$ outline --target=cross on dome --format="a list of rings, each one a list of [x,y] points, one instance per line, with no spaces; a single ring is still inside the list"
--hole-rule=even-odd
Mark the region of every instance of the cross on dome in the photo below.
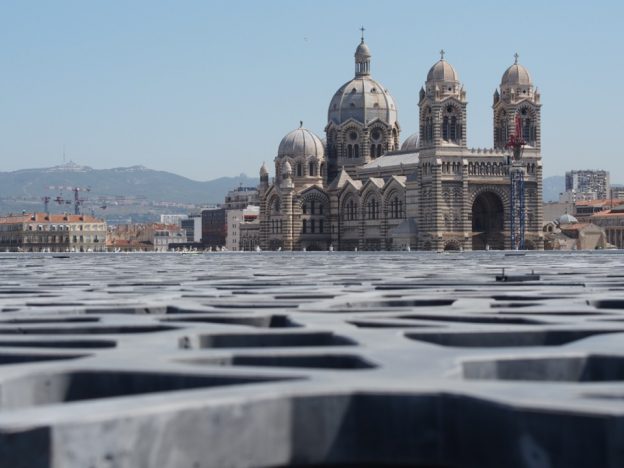
[[[518,55],[517,51],[514,55],[515,62],[514,63],[514,64],[518,64],[519,53]]]
[[[363,26],[360,28],[361,34],[361,41],[364,42],[364,33],[365,29]]]
[[[444,49],[441,49],[440,52],[441,60],[445,60],[444,59],[445,52]]]

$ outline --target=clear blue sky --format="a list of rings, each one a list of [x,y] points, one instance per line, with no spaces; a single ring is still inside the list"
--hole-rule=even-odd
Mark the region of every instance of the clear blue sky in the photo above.
[[[199,180],[243,173],[255,176],[262,161],[272,162],[281,138],[303,119],[304,125],[322,136],[330,97],[353,73],[353,57],[361,25],[366,26],[366,39],[372,51],[372,75],[386,86],[397,101],[403,140],[417,129],[419,90],[441,47],[447,51],[446,59],[455,66],[468,93],[468,145],[476,148],[492,146],[492,95],[516,50],[542,93],[544,174],[549,177],[573,168],[602,168],[612,171],[612,181],[624,183],[624,152],[619,141],[624,135],[624,96],[621,83],[624,76],[623,2],[463,1],[427,2],[405,1],[232,1],[223,2],[138,0],[3,0],[0,4],[0,136],[1,171],[61,164],[64,144],[68,159],[98,168],[137,165],[174,172]]]

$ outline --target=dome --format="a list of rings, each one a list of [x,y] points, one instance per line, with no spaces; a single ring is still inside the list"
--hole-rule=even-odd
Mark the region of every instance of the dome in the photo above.
[[[324,153],[323,144],[319,137],[310,131],[300,126],[299,128],[292,131],[283,138],[279,146],[278,153],[278,157],[286,156],[294,158],[302,156],[303,157],[315,157],[319,159],[324,158]]]
[[[264,161],[260,169],[260,176],[268,176],[268,170]]]
[[[394,125],[397,120],[397,111],[395,101],[385,87],[368,75],[360,75],[341,86],[331,99],[328,111],[328,121],[339,125],[348,120],[353,119],[365,125],[374,120],[378,119],[390,125]]]
[[[419,137],[418,132],[416,132],[408,137],[404,142],[401,147],[401,151],[417,151],[419,148]]]
[[[558,220],[560,225],[569,224],[574,224],[578,223],[578,221],[575,217],[567,213],[563,215]]]
[[[442,58],[432,66],[427,75],[427,81],[457,82],[459,82],[459,78],[457,73],[453,66]]]
[[[291,164],[287,161],[286,161],[283,166],[283,170],[284,174],[292,174],[292,168]]]
[[[365,43],[363,37],[361,42],[356,49],[355,56],[356,60],[360,59],[371,58],[371,53],[369,48],[367,44]]]
[[[501,80],[501,86],[532,86],[532,81],[530,75],[528,71],[525,67],[521,65],[516,62],[507,69],[504,73]]]

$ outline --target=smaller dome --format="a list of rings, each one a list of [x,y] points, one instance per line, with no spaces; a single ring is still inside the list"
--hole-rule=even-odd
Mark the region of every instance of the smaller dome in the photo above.
[[[418,132],[416,132],[408,137],[404,142],[401,147],[401,151],[417,151],[419,148],[419,137]]]
[[[300,127],[288,133],[282,140],[278,149],[278,157],[285,156],[296,158],[301,156],[306,157],[313,156],[319,159],[324,158],[324,151],[323,144],[319,137],[310,131],[300,126]]]
[[[365,58],[371,58],[371,53],[369,48],[362,37],[361,42],[356,49],[355,55],[356,59]]]
[[[267,176],[268,174],[268,170],[264,161],[260,169],[260,176]]]
[[[513,63],[504,73],[501,80],[501,86],[532,86],[532,81],[530,75],[527,69],[523,66],[517,63]]]
[[[436,63],[432,66],[427,75],[427,81],[459,82],[458,74],[452,65],[442,58]]]
[[[578,221],[575,217],[567,213],[563,215],[558,220],[560,225],[569,224],[574,224],[578,223]]]
[[[286,160],[283,166],[283,170],[284,174],[292,174],[292,168],[291,164],[287,161]]]

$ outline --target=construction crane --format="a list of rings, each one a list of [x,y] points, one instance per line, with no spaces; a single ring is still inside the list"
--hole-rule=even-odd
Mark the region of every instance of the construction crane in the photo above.
[[[58,190],[58,195],[53,200],[59,205],[74,205],[74,214],[79,215],[81,211],[81,208],[87,200],[86,198],[81,198],[80,192],[90,192],[90,187],[52,186],[47,187],[51,190]],[[68,200],[63,198],[63,190],[67,190],[74,193],[73,200]]]
[[[49,196],[43,196],[42,199],[44,203],[44,207],[46,215],[49,215],[49,202],[51,201],[51,197]]]
[[[81,210],[81,206],[88,200],[85,198],[81,198],[79,194],[81,191],[84,192],[89,192],[91,188],[72,187],[70,190],[74,192],[74,213],[75,215],[79,215]]]
[[[510,172],[510,222],[511,246],[512,250],[524,250],[525,246],[525,221],[526,217],[525,202],[525,191],[524,182],[526,171],[525,167],[522,161],[523,150],[526,143],[522,137],[522,128],[520,116],[516,114],[515,123],[515,132],[510,137],[505,147],[512,150],[512,158]]]

